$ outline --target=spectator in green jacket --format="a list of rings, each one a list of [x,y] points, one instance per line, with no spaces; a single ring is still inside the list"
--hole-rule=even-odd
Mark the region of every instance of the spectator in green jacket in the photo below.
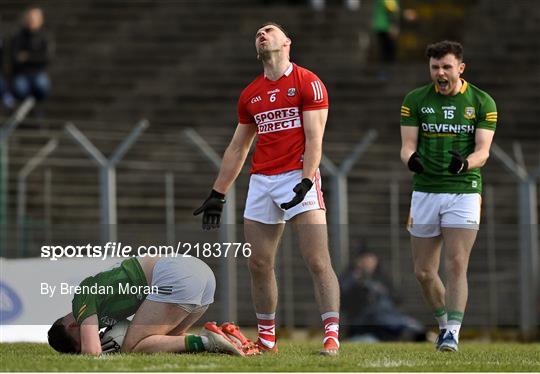
[[[399,0],[375,0],[373,10],[373,22],[372,26],[377,38],[377,41],[379,45],[380,60],[389,63],[396,61],[397,49],[397,42],[399,34],[400,14],[400,5]]]

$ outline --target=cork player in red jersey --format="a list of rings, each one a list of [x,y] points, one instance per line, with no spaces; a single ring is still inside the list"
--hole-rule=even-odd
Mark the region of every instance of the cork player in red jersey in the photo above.
[[[291,62],[290,58],[291,40],[280,25],[270,22],[261,26],[256,32],[255,43],[258,59],[263,63],[263,72],[243,90],[238,101],[238,125],[231,141],[224,154],[220,170],[210,195],[194,214],[203,213],[203,229],[218,228],[226,193],[239,174],[248,154],[253,140],[257,140],[252,162],[250,182],[244,215],[244,229],[246,241],[252,244],[253,251],[248,263],[251,277],[252,298],[258,321],[258,343],[260,350],[277,352],[275,333],[275,312],[277,307],[278,293],[274,269],[276,254],[286,221],[290,221],[298,235],[299,249],[312,276],[316,299],[324,326],[323,355],[337,355],[339,348],[339,286],[329,255],[325,207],[321,189],[319,166],[322,154],[322,141],[328,113],[329,100],[325,86],[314,73]]]

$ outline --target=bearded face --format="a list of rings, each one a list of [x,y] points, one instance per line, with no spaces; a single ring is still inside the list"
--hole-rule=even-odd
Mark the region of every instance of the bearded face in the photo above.
[[[257,53],[259,59],[264,60],[268,60],[273,53],[278,53],[282,51],[290,46],[290,39],[277,27],[273,25],[268,25],[259,29],[256,34],[255,39],[255,45]]]

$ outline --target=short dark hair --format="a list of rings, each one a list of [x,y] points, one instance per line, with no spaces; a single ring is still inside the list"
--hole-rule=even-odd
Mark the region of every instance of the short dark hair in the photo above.
[[[57,351],[63,353],[72,353],[70,354],[78,353],[77,345],[75,339],[68,334],[65,326],[63,323],[63,317],[57,319],[51,327],[48,332],[48,341],[50,346]]]
[[[453,54],[458,60],[463,61],[463,46],[459,42],[453,41],[445,40],[439,42],[428,45],[426,49],[426,56],[429,58],[434,57],[432,58],[439,59],[443,57],[448,54]]]
[[[274,26],[281,30],[285,35],[286,37],[290,38],[289,34],[285,29],[284,27],[277,23],[270,21],[262,24],[259,28],[260,29],[267,26]]]

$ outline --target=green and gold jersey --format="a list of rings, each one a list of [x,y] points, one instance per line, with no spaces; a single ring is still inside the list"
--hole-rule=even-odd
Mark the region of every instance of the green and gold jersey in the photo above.
[[[120,265],[110,270],[102,272],[84,279],[76,290],[72,303],[72,311],[76,321],[79,325],[88,317],[97,313],[100,328],[113,325],[119,320],[127,318],[135,313],[148,294],[150,287],[148,287],[145,275],[137,258],[132,258],[122,262]]]
[[[413,90],[405,98],[401,107],[401,126],[414,126],[419,128],[417,151],[424,165],[424,172],[413,176],[413,190],[417,191],[439,193],[481,193],[482,187],[481,173],[479,168],[468,170],[467,172],[456,175],[450,173],[447,169],[452,157],[447,151],[455,150],[465,157],[474,152],[475,146],[475,135],[476,129],[486,129],[495,131],[497,119],[497,111],[495,102],[488,94],[463,80],[462,88],[459,93],[454,96],[445,96],[439,93],[436,86],[432,83]]]

